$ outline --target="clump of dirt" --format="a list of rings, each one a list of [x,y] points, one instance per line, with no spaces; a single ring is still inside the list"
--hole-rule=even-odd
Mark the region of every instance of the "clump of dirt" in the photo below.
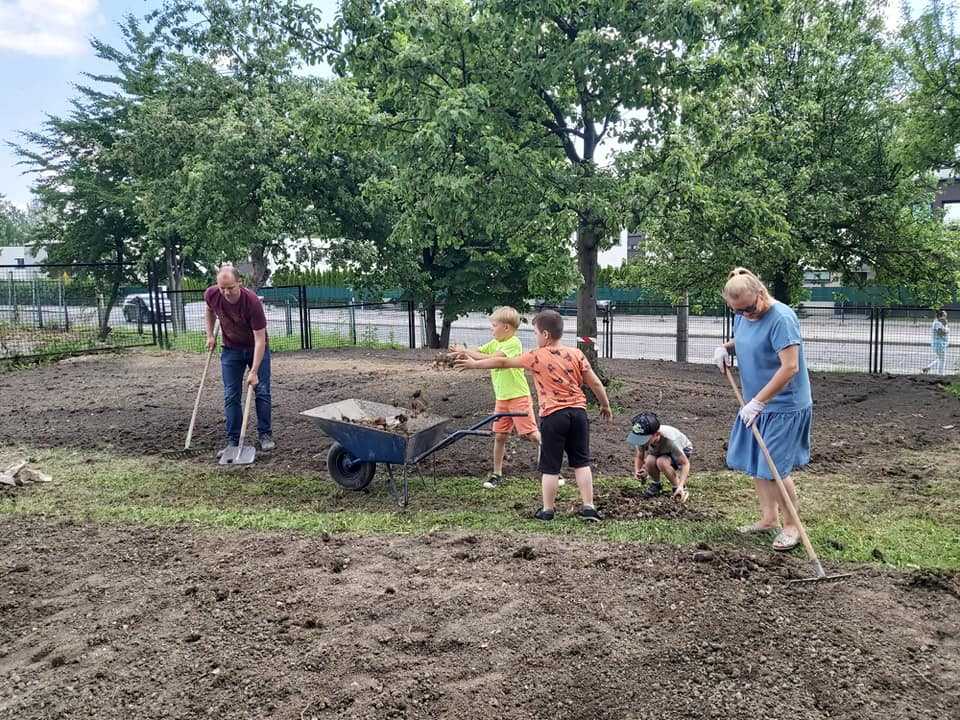
[[[437,353],[433,361],[433,367],[437,370],[449,370],[457,368],[455,364],[459,356],[453,352],[442,352]]]
[[[644,519],[659,518],[694,521],[700,521],[718,518],[717,514],[695,509],[695,503],[681,504],[673,501],[669,494],[664,494],[657,498],[646,499],[641,496],[645,488],[628,486],[612,489],[597,498],[597,507],[608,519]]]
[[[955,598],[960,599],[960,575],[933,571],[915,571],[908,579],[906,583],[907,587],[911,588],[945,593]]]

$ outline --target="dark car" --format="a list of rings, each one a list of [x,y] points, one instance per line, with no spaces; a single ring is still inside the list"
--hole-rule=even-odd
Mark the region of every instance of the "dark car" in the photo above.
[[[151,309],[149,293],[134,293],[126,296],[122,306],[122,311],[124,318],[127,322],[134,323],[138,322],[147,323],[153,322],[154,318],[154,314]],[[170,319],[170,310],[166,303],[162,287],[160,296],[163,306],[161,316],[164,320]]]

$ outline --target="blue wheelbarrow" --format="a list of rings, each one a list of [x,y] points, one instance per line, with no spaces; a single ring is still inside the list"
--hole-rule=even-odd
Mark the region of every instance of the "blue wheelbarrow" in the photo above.
[[[489,437],[493,432],[482,428],[502,417],[523,417],[524,413],[495,413],[466,429],[447,433],[445,426],[451,419],[426,413],[419,413],[395,406],[358,399],[348,399],[307,410],[300,414],[311,417],[322,431],[335,441],[327,453],[327,465],[331,478],[343,489],[359,491],[368,487],[374,477],[378,463],[384,465],[388,474],[387,487],[400,506],[406,506],[409,498],[408,471],[425,458],[463,438],[473,436]],[[400,476],[399,488],[394,472],[396,467]]]

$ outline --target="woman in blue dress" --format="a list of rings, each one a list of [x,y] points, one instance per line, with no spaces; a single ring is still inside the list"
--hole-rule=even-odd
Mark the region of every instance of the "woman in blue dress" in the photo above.
[[[734,422],[728,444],[726,460],[728,468],[752,475],[761,511],[759,522],[740,529],[746,533],[774,532],[780,525],[780,494],[772,474],[752,433],[752,426],[756,424],[796,508],[797,498],[791,470],[809,463],[812,414],[812,398],[799,322],[793,310],[772,298],[767,289],[756,275],[744,268],[736,268],[730,273],[723,292],[725,301],[735,314],[733,339],[715,349],[714,360],[721,370],[732,364],[732,355],[737,356],[744,398],[749,398]],[[784,508],[784,522],[773,543],[774,550],[791,550],[799,541],[799,529]]]

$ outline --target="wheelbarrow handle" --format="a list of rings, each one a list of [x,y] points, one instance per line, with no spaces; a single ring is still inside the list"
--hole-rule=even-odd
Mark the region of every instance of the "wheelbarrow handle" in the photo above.
[[[503,417],[526,417],[528,413],[521,413],[511,412],[509,413],[498,413],[488,416],[479,422],[464,430],[459,430],[452,433],[411,460],[412,465],[418,463],[428,456],[446,447],[464,437],[473,436],[489,437],[493,433],[489,430],[480,430],[483,426]]]

